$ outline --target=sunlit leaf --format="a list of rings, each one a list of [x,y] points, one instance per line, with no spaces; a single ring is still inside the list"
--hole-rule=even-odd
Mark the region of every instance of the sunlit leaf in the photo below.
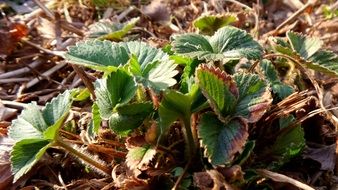
[[[77,46],[72,46],[68,47],[68,52],[64,57],[72,63],[82,65],[94,69],[102,71],[107,71],[127,63],[129,59],[129,55],[125,48],[124,48],[117,43],[111,42],[109,41],[91,40],[80,42],[75,45]]]
[[[313,38],[307,37],[301,34],[289,31],[288,33],[287,31],[287,36],[293,50],[299,54],[302,58],[307,59],[317,52],[321,47],[322,47],[323,43],[319,38]]]
[[[337,76],[338,76],[338,55],[330,51],[320,50],[319,50],[308,59],[308,63],[305,64],[305,66],[311,69],[322,72],[326,74]]]
[[[215,114],[208,112],[210,113],[203,114],[198,127],[198,134],[202,141],[202,144],[205,148],[205,153],[211,163],[215,165],[219,165],[226,164],[230,163],[233,159],[235,154],[242,151],[248,137],[248,130],[246,122],[241,120],[232,120],[228,123],[225,124],[219,120]]]
[[[223,14],[221,15],[203,15],[196,19],[193,23],[194,27],[198,28],[200,32],[204,34],[211,35],[220,28],[230,24],[237,21],[237,17],[235,15],[229,14]]]
[[[118,104],[124,104],[128,102],[133,98],[135,94],[137,89],[137,85],[134,80],[132,76],[131,76],[125,71],[121,69],[116,70],[118,71],[113,72],[106,78],[102,79],[98,79],[95,83],[95,94],[97,98],[96,102],[99,108],[100,112],[102,118],[107,119],[112,115],[114,107]]]
[[[88,34],[89,38],[98,38],[101,40],[107,39],[108,40],[117,41],[122,40],[122,39],[135,25],[139,20],[139,18],[134,18],[124,23],[116,23],[109,21],[107,21],[97,22],[89,26],[89,29]]]
[[[43,134],[45,139],[54,139],[57,134],[57,131],[61,126],[69,111],[71,107],[72,101],[72,97],[70,92],[69,91],[65,91],[64,93],[51,100],[51,102],[47,103],[43,110],[42,111],[43,116],[46,122],[49,127],[45,130]]]
[[[199,85],[202,90],[202,93],[206,96],[209,101],[211,106],[216,113],[220,114],[221,117],[225,117],[225,116],[230,114],[234,111],[237,101],[238,96],[239,96],[237,87],[235,81],[231,77],[231,76],[222,71],[218,68],[212,67],[213,66],[208,67],[207,65],[203,64],[196,70],[196,74],[197,80]]]
[[[253,59],[260,59],[262,52],[262,47],[248,34],[243,30],[233,27],[229,26],[225,26],[217,31],[212,37],[195,34],[185,34],[177,35],[173,37],[173,50],[180,54],[190,57],[194,58],[217,61],[218,60],[223,61],[230,60],[234,60],[242,58]]]
[[[11,153],[12,171],[14,175],[14,182],[18,180],[21,176],[27,173],[41,157],[45,152],[48,147],[49,141],[41,139],[24,139],[22,140],[21,140],[15,144]]]
[[[31,138],[43,138],[43,131],[47,129],[49,127],[48,126],[44,119],[40,109],[36,104],[37,103],[30,103],[32,104],[28,104],[27,108],[23,110],[16,120],[13,120],[9,132],[10,139],[11,138],[17,141],[24,139]]]

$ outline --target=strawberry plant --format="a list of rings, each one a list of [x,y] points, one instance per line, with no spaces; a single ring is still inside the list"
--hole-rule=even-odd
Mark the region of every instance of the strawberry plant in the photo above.
[[[264,155],[270,155],[274,163],[268,166],[273,169],[282,165],[292,158],[300,154],[305,144],[304,133],[301,125],[294,116],[280,115],[272,120],[277,123],[277,138],[268,139],[273,143],[265,150],[256,150],[254,146],[262,140],[251,132],[262,129],[260,127],[275,108],[275,103],[279,103],[293,95],[299,88],[296,83],[287,83],[278,68],[286,62],[289,66],[289,72],[294,72],[298,75],[302,75],[298,70],[310,69],[332,75],[338,76],[338,56],[332,52],[321,49],[322,42],[318,39],[311,38],[292,32],[287,32],[287,39],[276,38],[272,39],[273,45],[266,50],[245,31],[231,26],[225,26],[213,33],[211,29],[199,28],[212,36],[203,35],[194,33],[174,35],[171,44],[164,50],[158,49],[140,41],[122,42],[115,42],[96,40],[87,40],[69,48],[65,58],[71,63],[102,72],[103,76],[94,83],[96,99],[92,99],[92,120],[93,132],[97,134],[102,122],[106,122],[111,130],[122,139],[126,138],[126,147],[128,151],[125,162],[135,175],[149,167],[153,168],[160,163],[167,173],[179,170],[175,156],[182,156],[184,168],[177,176],[176,183],[171,183],[172,188],[178,188],[183,181],[189,179],[186,174],[195,172],[204,168],[208,169],[210,175],[217,175],[215,168],[227,169],[237,166],[251,165],[247,170],[258,168],[260,163],[254,164],[246,161],[256,151],[262,151]],[[11,154],[12,170],[16,180],[32,168],[50,146],[60,146],[104,173],[110,173],[110,167],[77,151],[62,140],[58,131],[65,123],[75,95],[74,91],[67,91],[46,105],[42,110],[34,103],[29,105],[13,123],[9,134],[16,142]],[[240,179],[235,182],[240,187],[249,187],[251,182],[258,178],[250,178],[244,183]],[[177,150],[183,150],[183,155],[173,150],[177,144],[183,145],[181,141],[185,144]]]

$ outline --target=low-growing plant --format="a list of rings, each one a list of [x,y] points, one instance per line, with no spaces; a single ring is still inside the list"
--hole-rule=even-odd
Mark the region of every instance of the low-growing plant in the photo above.
[[[133,171],[142,170],[154,160],[165,164],[165,160],[170,160],[171,149],[176,143],[170,144],[170,138],[179,139],[179,137],[173,137],[172,127],[180,127],[185,143],[184,151],[185,169],[179,174],[176,183],[172,184],[173,188],[178,188],[189,168],[200,168],[231,167],[235,165],[243,165],[254,151],[255,141],[261,140],[251,137],[251,132],[270,109],[274,103],[278,103],[299,89],[295,83],[285,80],[277,68],[287,65],[289,74],[293,72],[304,80],[304,75],[296,69],[310,69],[337,76],[338,72],[338,56],[332,52],[321,49],[322,42],[315,38],[308,38],[298,33],[288,32],[287,39],[277,38],[272,39],[273,45],[265,51],[262,46],[243,30],[230,26],[225,26],[216,31],[211,37],[195,33],[174,35],[171,43],[164,51],[150,46],[143,42],[135,41],[118,43],[109,41],[91,40],[80,42],[75,46],[70,47],[65,57],[69,62],[103,72],[103,77],[94,83],[96,98],[93,102],[92,111],[93,117],[92,125],[95,134],[103,121],[107,121],[110,129],[121,137],[127,137],[126,145],[128,150],[126,165]],[[58,130],[64,123],[72,103],[73,92],[67,91],[54,99],[41,110],[34,102],[13,122],[10,132],[10,137],[17,141],[11,154],[11,159],[16,180],[30,169],[41,157],[49,146],[60,146],[106,173],[108,166],[88,160],[69,147],[58,135]],[[270,155],[274,162],[270,167],[278,167],[301,152],[305,144],[304,133],[299,123],[290,130],[283,130],[297,120],[291,115],[276,118],[278,125],[277,132],[282,131],[267,149],[265,153]],[[171,167],[173,171],[177,169],[176,165]],[[236,184],[245,187],[245,183]]]

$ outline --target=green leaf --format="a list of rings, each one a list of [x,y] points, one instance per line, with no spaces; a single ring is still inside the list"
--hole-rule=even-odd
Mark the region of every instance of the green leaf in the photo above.
[[[66,58],[72,62],[80,64],[82,63],[89,63],[83,66],[112,66],[117,67],[121,65],[126,65],[133,54],[137,59],[137,61],[141,67],[141,71],[149,64],[156,62],[160,62],[160,63],[169,61],[169,56],[161,50],[148,45],[146,43],[139,41],[122,42],[118,43],[107,41],[91,40],[87,40],[87,41],[79,43],[75,46],[71,46],[68,51]]]
[[[314,54],[322,47],[323,43],[319,38],[310,38],[298,33],[292,32],[290,31],[286,34],[289,41],[293,50],[299,54],[300,56],[301,57],[306,60]]]
[[[245,162],[249,157],[253,151],[255,146],[255,141],[251,140],[246,143],[244,148],[241,154],[236,158],[232,164],[235,165],[243,165]]]
[[[280,80],[278,76],[278,74],[274,66],[271,62],[271,61],[264,59],[260,62],[260,67],[262,71],[269,83],[280,82]]]
[[[185,68],[184,66],[183,72],[181,76],[181,81],[180,79],[181,84],[180,91],[184,93],[188,93],[190,88],[195,82],[194,77],[195,71],[197,67],[200,63],[201,62],[195,59],[190,59],[191,61],[186,63]]]
[[[264,75],[272,89],[273,93],[277,95],[280,100],[281,100],[292,94],[294,91],[292,87],[281,82],[279,78],[276,70],[274,66],[269,60],[263,59],[260,64],[260,68],[261,68]]]
[[[128,148],[128,152],[126,157],[126,161],[127,165],[131,170],[140,169],[144,166],[146,166],[154,157],[156,153],[156,150],[149,145],[145,145],[141,147],[126,147]]]
[[[42,111],[43,116],[46,122],[49,127],[43,132],[45,140],[46,139],[54,139],[57,134],[58,129],[60,128],[63,123],[64,120],[68,114],[71,107],[72,101],[72,97],[69,91],[65,91],[64,93],[51,100],[51,102],[47,103],[45,107]]]
[[[232,23],[237,21],[237,17],[235,15],[231,14],[223,14],[221,15],[203,15],[196,19],[193,23],[194,27],[199,29],[200,32],[204,34],[211,35],[220,28],[224,26],[229,25]]]
[[[212,37],[195,34],[187,34],[177,35],[173,37],[173,49],[178,53],[189,57],[208,60],[215,60],[225,61],[234,60],[242,58],[253,59],[260,59],[262,52],[262,47],[248,34],[243,30],[233,27],[229,26],[225,26],[217,31]]]
[[[35,101],[34,103],[28,104],[27,108],[23,110],[16,120],[13,121],[9,131],[9,135],[13,140],[18,141],[23,139],[32,138],[43,138],[43,131],[45,131],[48,127],[48,126],[44,119],[40,109],[36,104]]]
[[[84,88],[80,89],[76,89],[75,96],[74,94],[73,101],[80,101],[78,102],[84,101],[90,98],[90,94],[91,95],[89,90],[87,89],[89,88]]]
[[[149,65],[147,64],[151,64],[155,62],[164,63],[168,61],[169,61],[169,56],[161,50],[153,47],[143,42],[139,41],[131,41],[129,42],[120,42],[119,45],[125,48],[129,55],[129,56],[134,55],[137,59],[137,61],[141,67],[142,72],[147,66]]]
[[[176,80],[173,77],[179,73],[176,69],[175,71],[176,65],[172,62],[174,61],[167,61],[162,63],[158,62],[156,62],[149,64],[148,64],[142,71],[140,66],[135,59],[131,59],[130,64],[129,70],[134,74],[137,82],[148,88],[150,88],[156,91],[156,92],[167,89],[168,88],[176,84]]]
[[[218,68],[212,66],[208,67],[208,66],[202,63],[196,71],[196,75],[198,83],[203,93],[207,98],[212,108],[219,116],[224,118],[225,116],[230,114],[234,111],[239,93],[238,95],[238,90],[234,81],[231,76],[222,71]]]
[[[118,69],[117,71],[111,73],[107,78],[103,79],[98,79],[95,83],[95,94],[97,98],[96,102],[99,108],[100,112],[102,118],[107,119],[112,115],[114,107],[118,104],[124,104],[129,102],[134,96],[137,90],[137,86],[132,76],[130,76],[127,72],[122,69]]]
[[[49,143],[49,141],[41,139],[23,139],[15,144],[11,153],[12,172],[14,175],[14,181],[12,182],[16,182],[20,177],[28,172],[41,157],[45,152],[48,147]]]
[[[164,95],[159,107],[160,125],[160,127],[162,131],[162,133],[165,132],[170,125],[179,118],[184,119],[190,119],[192,99],[190,95],[188,94],[183,94],[177,91],[173,90],[168,90]]]
[[[149,114],[153,111],[153,107],[151,102],[145,102],[141,103],[137,103],[122,105],[117,107],[113,110],[117,112],[113,113],[109,119],[109,125],[111,129],[119,135],[124,136],[126,135],[134,129],[140,126]]]
[[[135,25],[139,20],[138,16],[137,18],[132,18],[131,20],[124,23],[113,23],[110,21],[97,22],[89,26],[89,30],[88,34],[89,38],[98,38],[101,40],[108,39],[106,40],[118,41],[122,40],[122,39]]]
[[[290,95],[294,92],[294,90],[291,86],[284,84],[280,82],[276,82],[276,83],[271,84],[272,92],[277,95],[277,97],[281,100],[282,100]]]
[[[70,46],[66,55],[65,54],[65,58],[72,63],[82,65],[96,70],[105,71],[110,71],[119,66],[127,63],[129,59],[129,55],[125,48],[124,48],[117,43],[112,42],[108,41],[92,40],[88,40],[86,41],[77,43],[76,46]]]
[[[272,99],[271,94],[267,87],[266,82],[260,79],[258,75],[252,74],[239,73],[232,76],[236,82],[238,89],[239,93],[239,97],[237,101],[236,110],[233,115],[242,117],[246,119],[250,123],[256,122],[260,119],[270,106]]]
[[[284,133],[281,133],[277,138],[270,150],[271,150],[270,154],[271,154],[278,158],[279,162],[285,163],[285,162],[289,161],[289,159],[299,154],[304,147],[305,145],[305,141],[303,127],[302,129],[301,125],[297,125],[297,126],[290,130],[288,130]],[[293,116],[291,116],[284,118],[280,118],[279,124],[281,129],[287,127],[295,120]]]
[[[202,141],[202,144],[205,148],[205,154],[209,159],[210,162],[215,165],[221,165],[230,163],[233,159],[235,154],[242,151],[248,137],[248,127],[245,121],[235,119],[225,124],[219,120],[215,114],[209,112],[202,115],[198,128],[198,134]]]
[[[304,65],[309,68],[318,71],[323,72],[323,73],[335,76],[338,76],[338,55],[332,52],[323,50],[320,50],[317,52],[308,59],[308,63],[305,63]]]
[[[98,134],[99,129],[101,125],[101,121],[102,121],[100,116],[99,109],[98,105],[94,102],[92,106],[92,130],[91,132],[95,133],[93,134]]]

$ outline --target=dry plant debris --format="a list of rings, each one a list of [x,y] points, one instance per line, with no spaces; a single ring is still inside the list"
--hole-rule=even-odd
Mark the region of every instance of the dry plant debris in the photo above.
[[[203,189],[322,189],[333,190],[338,187],[338,163],[337,152],[338,110],[338,3],[330,0],[210,0],[166,0],[144,1],[118,0],[22,0],[10,1],[0,1],[0,189]]]

